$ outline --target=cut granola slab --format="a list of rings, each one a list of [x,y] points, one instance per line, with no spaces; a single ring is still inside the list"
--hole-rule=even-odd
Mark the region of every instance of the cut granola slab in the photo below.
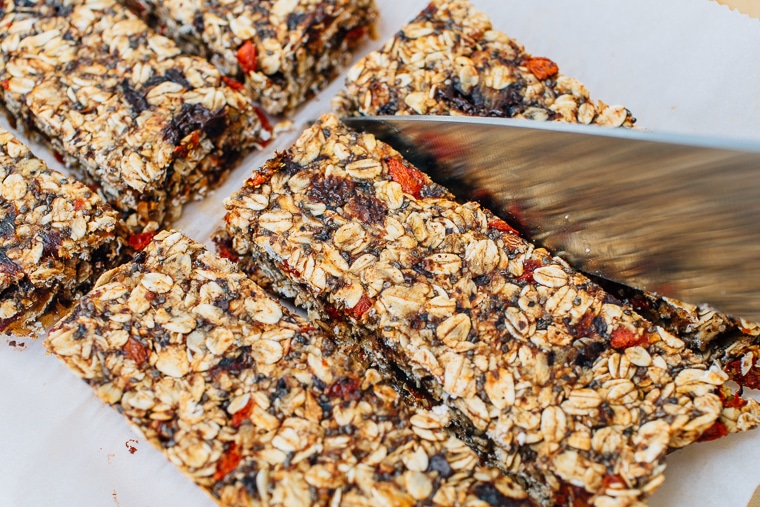
[[[722,389],[729,375],[706,362],[672,334],[647,322],[562,261],[519,237],[508,225],[475,203],[458,204],[447,192],[373,136],[349,130],[329,114],[305,132],[292,148],[271,160],[228,200],[227,231],[235,254],[273,280],[273,286],[305,307],[347,341],[360,340],[373,358],[388,369],[397,369],[428,393],[436,403],[446,403],[467,435],[485,434],[494,444],[492,457],[500,467],[527,482],[532,497],[541,503],[571,505],[574,497],[595,505],[633,505],[647,497],[664,479],[665,453],[697,440],[726,414]],[[758,403],[750,402],[739,410],[750,428],[760,420]]]
[[[0,10],[0,94],[10,114],[22,125],[36,130],[72,167],[80,169],[84,179],[98,186],[111,204],[126,215],[125,221],[131,230],[139,232],[144,226],[168,223],[178,217],[185,202],[203,195],[225,175],[236,156],[269,139],[270,133],[264,129],[248,98],[223,84],[222,76],[214,66],[199,58],[180,56],[180,49],[168,39],[149,30],[145,24],[125,8],[111,1],[73,0],[60,4],[39,2],[7,3]]]
[[[134,261],[104,274],[73,313],[53,328],[45,345],[94,388],[100,398],[117,408],[152,443],[223,506],[262,505],[398,505],[530,505],[522,488],[496,469],[479,465],[477,455],[462,442],[444,432],[450,416],[444,406],[426,410],[408,408],[376,369],[369,368],[360,351],[338,346],[305,320],[285,310],[232,264],[177,232],[162,232]]]
[[[333,106],[338,115],[430,114],[444,115],[494,116],[630,127],[636,121],[626,108],[592,101],[585,86],[575,79],[561,74],[557,65],[548,58],[531,56],[520,44],[503,33],[494,30],[488,17],[465,0],[433,0],[424,11],[402,29],[379,50],[371,53],[362,59],[349,70],[344,91],[334,99]]]
[[[49,169],[44,162],[34,156],[27,147],[7,131],[0,129],[0,333],[26,334],[37,325],[37,321],[55,313],[58,308],[71,305],[91,284],[92,278],[104,270],[117,253],[119,244],[115,237],[117,214],[87,187],[56,171]]]
[[[242,88],[269,113],[275,114],[291,111],[323,87],[351,62],[351,52],[371,30],[377,13],[373,0],[332,0],[317,2],[310,0],[277,1],[273,0],[194,1],[176,0],[163,1],[149,0],[125,0],[126,4],[145,17],[157,30],[175,40],[185,52],[206,57],[226,75],[232,85]]]
[[[518,42],[493,29],[487,16],[473,8],[469,2],[460,0],[436,0],[381,48],[362,59],[349,71],[345,90],[334,100],[334,107],[340,115],[439,114],[444,115],[499,116],[631,127],[635,121],[625,107],[592,102],[588,91],[581,83],[560,73],[557,65],[545,58],[530,56]],[[663,327],[683,340],[694,350],[705,351],[711,340],[758,336],[758,326],[721,313],[706,305],[693,305],[599,280],[606,289],[627,302],[646,319]]]

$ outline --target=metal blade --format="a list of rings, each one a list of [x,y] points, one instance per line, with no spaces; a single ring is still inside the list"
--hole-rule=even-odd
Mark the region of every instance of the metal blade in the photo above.
[[[345,118],[348,126],[373,133],[399,151],[438,182],[449,187],[459,198],[479,200],[528,236],[583,271],[624,284],[696,304],[707,303],[727,313],[760,322],[760,145],[747,142],[696,138],[617,129],[507,119],[411,116]]]

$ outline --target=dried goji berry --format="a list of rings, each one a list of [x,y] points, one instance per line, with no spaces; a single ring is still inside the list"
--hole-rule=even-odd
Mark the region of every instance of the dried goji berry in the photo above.
[[[610,346],[616,349],[623,349],[635,346],[644,345],[648,344],[648,338],[646,334],[640,335],[624,327],[619,327],[611,333]]]
[[[745,375],[742,372],[742,363],[740,359],[729,363],[725,368],[726,373],[735,381],[740,385],[752,389],[760,389],[760,369],[756,365],[756,358],[753,358],[752,365]]]
[[[530,72],[538,79],[542,81],[557,74],[559,70],[557,64],[548,58],[540,57],[534,57],[526,60],[524,63]]]
[[[733,393],[727,386],[723,386],[718,392],[720,398],[724,407],[729,408],[742,408],[748,404],[748,400],[744,399],[737,393]]]
[[[508,223],[501,219],[497,218],[492,218],[494,219],[489,220],[487,225],[489,229],[499,230],[498,231],[511,233],[517,235],[518,231],[511,227]]]
[[[246,185],[252,188],[257,188],[263,184],[270,180],[272,175],[269,173],[261,172],[257,172],[250,178],[246,181]]]
[[[244,89],[244,85],[235,79],[227,76],[222,76],[222,81],[230,88],[237,91],[241,91]]]
[[[722,421],[717,421],[701,435],[698,441],[702,442],[715,440],[728,435],[728,431],[726,426]]]
[[[9,90],[10,86],[8,79],[3,81],[0,81],[0,87],[1,85],[3,89],[8,90]]]
[[[187,142],[175,147],[174,152],[176,156],[181,158],[187,156],[188,152],[196,148],[200,141],[200,137],[198,131],[194,131]]]
[[[236,444],[231,444],[230,448],[223,454],[217,463],[217,467],[214,476],[214,481],[220,481],[236,468],[242,459],[242,455],[240,453]]]
[[[74,203],[74,209],[75,211],[79,211],[83,209],[84,208],[86,203],[85,199],[81,198],[77,198]]]
[[[273,128],[268,118],[264,112],[258,107],[254,107],[254,111],[261,123],[263,129],[267,132],[271,134],[273,133]],[[259,141],[260,146],[266,146],[272,141],[273,137],[270,135],[269,139]]]
[[[413,167],[406,165],[400,158],[394,157],[386,159],[391,179],[400,184],[404,192],[412,195],[416,198],[420,198],[421,191],[426,182],[424,175],[420,171]]]
[[[143,250],[151,241],[156,234],[155,232],[148,232],[146,233],[139,233],[132,235],[128,238],[128,243],[134,250],[139,251]]]
[[[247,74],[247,73],[255,71],[257,66],[257,52],[256,47],[251,40],[247,40],[237,51],[237,59],[242,71]]]
[[[246,405],[233,414],[231,424],[235,428],[239,428],[245,420],[249,418],[251,414],[254,407],[254,402],[251,398]]]
[[[351,308],[346,308],[345,313],[357,320],[361,318],[364,313],[372,307],[374,303],[373,300],[366,296],[366,294],[362,294],[362,296],[358,302]]]

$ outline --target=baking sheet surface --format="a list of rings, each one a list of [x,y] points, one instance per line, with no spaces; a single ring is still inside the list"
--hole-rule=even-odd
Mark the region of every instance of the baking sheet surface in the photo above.
[[[652,130],[760,140],[760,22],[709,0],[671,0],[665,4],[654,0],[624,3],[589,0],[561,1],[471,0],[491,17],[496,28],[518,39],[534,55],[553,58],[563,73],[580,79],[591,92],[592,98],[626,105],[638,119],[638,126]],[[0,337],[0,506],[160,507],[165,506],[209,507],[215,504],[150,445],[133,432],[117,412],[101,403],[85,384],[56,359],[46,355],[39,340]],[[760,452],[760,433],[752,432],[689,447],[668,457],[667,482],[651,499],[650,506],[744,507],[760,482],[760,467],[755,466]],[[274,150],[287,148],[307,121],[329,110],[329,100],[340,87],[340,79],[295,115],[295,130],[283,134],[263,152],[250,155],[221,188],[204,201],[192,203],[176,226],[204,243],[221,222],[224,198],[239,187],[252,169],[264,162]],[[377,40],[364,45],[364,53],[378,46],[426,5],[426,0],[378,0],[381,16]],[[31,143],[35,152],[54,167],[61,168],[49,152]],[[9,128],[6,119],[0,118],[0,127]]]

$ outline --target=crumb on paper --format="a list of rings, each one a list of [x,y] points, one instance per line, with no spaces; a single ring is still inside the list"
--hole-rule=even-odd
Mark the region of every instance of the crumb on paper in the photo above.
[[[138,450],[136,446],[139,442],[135,439],[130,439],[125,442],[125,445],[129,452],[134,455],[137,451]]]

